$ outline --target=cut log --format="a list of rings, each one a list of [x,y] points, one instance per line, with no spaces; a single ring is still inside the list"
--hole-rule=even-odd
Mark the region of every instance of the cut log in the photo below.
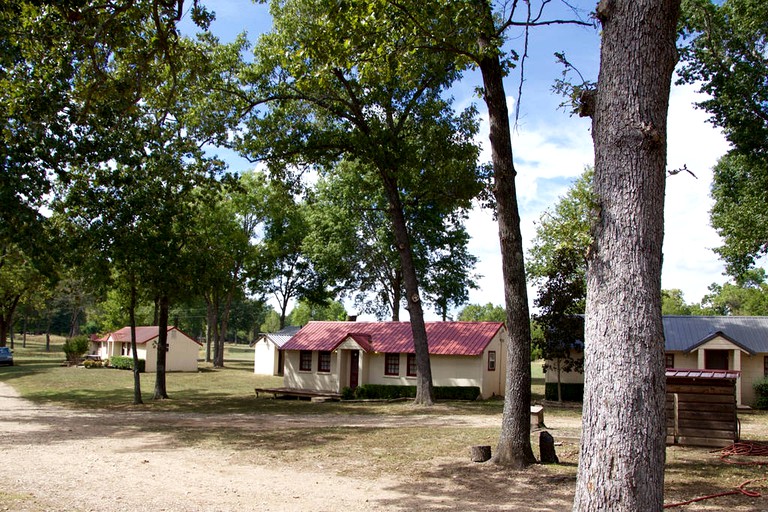
[[[471,460],[474,462],[483,462],[487,461],[491,459],[491,446],[485,445],[478,446],[471,446]]]
[[[556,454],[555,447],[555,442],[553,436],[547,431],[542,431],[539,436],[540,460],[542,464],[546,464],[559,463],[559,460]]]

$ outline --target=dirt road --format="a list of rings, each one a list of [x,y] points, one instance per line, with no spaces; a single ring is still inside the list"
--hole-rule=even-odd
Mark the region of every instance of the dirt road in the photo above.
[[[173,429],[183,428],[187,434],[221,427],[249,429],[281,429],[290,421],[290,428],[334,426],[388,426],[381,417],[355,416],[336,417],[318,416],[276,418],[268,415],[201,415],[149,412],[93,412],[38,405],[20,398],[12,387],[0,382],[0,459],[5,467],[0,485],[0,509],[26,512],[57,511],[395,511],[432,510],[436,511],[569,510],[572,483],[554,481],[535,470],[512,474],[491,464],[475,464],[457,457],[431,461],[411,474],[393,475],[362,474],[355,478],[338,475],[334,468],[299,469],[274,457],[243,457],[230,446],[199,447],[182,442]],[[413,424],[445,423],[439,416],[412,417]],[[458,419],[468,426],[490,420],[467,417]]]

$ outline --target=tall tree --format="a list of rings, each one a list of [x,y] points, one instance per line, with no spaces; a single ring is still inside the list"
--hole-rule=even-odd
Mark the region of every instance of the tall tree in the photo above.
[[[680,81],[698,85],[708,98],[697,105],[711,114],[710,122],[722,128],[733,148],[716,164],[711,194],[716,203],[711,212],[711,221],[724,243],[717,251],[724,260],[728,273],[737,278],[754,265],[759,257],[768,254],[768,224],[764,206],[768,197],[768,91],[768,61],[765,56],[768,49],[768,3],[758,0],[727,0],[720,2],[705,0],[685,0],[683,11],[681,57]]]
[[[249,278],[261,281],[264,277],[257,260],[264,241],[263,231],[265,226],[269,199],[267,182],[261,173],[251,172],[222,184],[219,190],[210,195],[202,194],[199,208],[194,219],[193,239],[198,279],[195,286],[202,295],[206,304],[207,337],[206,360],[210,360],[210,346],[212,341],[214,350],[213,365],[220,368],[224,363],[224,341],[228,328],[231,308],[234,300],[242,298],[245,293],[245,285]]]
[[[768,284],[765,271],[760,268],[746,271],[735,283],[713,284],[709,286],[709,293],[701,300],[701,309],[708,314],[743,316],[768,316]]]
[[[739,279],[753,267],[760,264],[760,258],[768,254],[768,211],[765,207],[768,202],[768,155],[745,154],[737,151],[733,151],[720,158],[715,166],[711,194],[715,202],[711,212],[711,223],[723,240],[723,245],[715,250],[725,262],[727,273]]]
[[[291,312],[287,321],[289,325],[296,326],[303,326],[312,320],[318,320],[341,321],[347,320],[347,314],[343,304],[337,301],[329,301],[322,305],[314,304],[302,299]]]
[[[32,293],[43,284],[51,286],[44,274],[39,271],[28,256],[16,244],[8,244],[0,249],[0,346],[6,346],[6,340],[14,321],[14,316],[22,299]]]
[[[378,185],[387,199],[388,211],[400,259],[417,361],[417,384],[416,403],[431,404],[434,399],[420,284],[413,253],[412,233],[405,214],[409,201],[427,201],[444,212],[467,206],[481,186],[476,170],[477,149],[470,139],[477,129],[473,110],[457,116],[442,93],[457,75],[454,57],[420,51],[411,44],[409,31],[395,24],[379,29],[396,8],[382,1],[374,10],[369,2],[350,2],[341,7],[323,0],[273,2],[274,31],[260,41],[251,80],[258,92],[256,102],[268,102],[269,112],[255,112],[249,119],[252,136],[244,148],[250,154],[276,162],[281,167],[315,165],[330,173],[340,157],[360,161],[378,171]]]
[[[551,369],[556,372],[557,396],[558,401],[562,401],[562,392],[561,377],[563,372],[582,371],[584,358],[579,355],[583,347],[584,333],[584,321],[583,317],[586,295],[586,284],[584,273],[584,254],[574,247],[559,247],[551,257],[546,269],[546,274],[540,277],[538,293],[534,303],[539,311],[532,318],[542,332],[542,337],[533,339],[545,361],[544,371]]]
[[[662,301],[662,315],[691,315],[693,310],[691,306],[685,303],[682,290],[678,289],[661,289]]]
[[[593,108],[584,112],[592,115],[592,133],[595,145],[593,244],[588,258],[585,339],[585,380],[583,426],[574,510],[661,511],[663,507],[665,444],[664,337],[661,319],[661,275],[667,127],[666,123],[671,77],[677,58],[675,45],[679,0],[616,0],[599,2],[596,15],[602,26],[600,68]]]
[[[280,329],[285,328],[289,305],[295,299],[304,299],[317,304],[322,304],[328,299],[326,287],[323,277],[317,273],[311,260],[305,250],[305,240],[309,233],[308,205],[304,200],[296,196],[290,187],[273,179],[266,201],[268,205],[264,233],[264,250],[256,263],[264,268],[267,276],[264,280],[250,280],[252,291],[258,290],[271,295],[277,300],[280,314]]]
[[[358,162],[341,161],[333,172],[318,182],[309,213],[310,231],[304,242],[304,249],[325,278],[335,282],[336,287],[353,296],[357,307],[380,318],[387,316],[398,322],[404,290],[403,276],[390,222],[387,216],[386,199],[376,184],[376,172]],[[432,305],[441,316],[447,316],[448,308],[466,302],[468,291],[475,283],[471,271],[477,259],[467,251],[469,236],[465,229],[463,211],[444,216],[427,202],[415,201],[405,205],[408,224],[412,228],[414,243],[414,258],[424,292],[424,302]]]
[[[495,305],[490,302],[484,305],[474,304],[468,305],[461,310],[458,316],[459,321],[487,321],[504,322],[506,319],[506,312],[502,306]]]
[[[768,62],[765,57],[768,46],[768,4],[759,0],[726,0],[718,3],[708,0],[685,0],[683,4],[682,29],[680,82],[695,83],[708,98],[697,104],[712,115],[710,122],[723,128],[725,135],[738,153],[768,156],[768,84],[764,78],[768,73]]]
[[[536,284],[555,275],[558,267],[562,268],[562,256],[569,255],[577,259],[573,268],[578,271],[582,279],[586,279],[586,259],[592,241],[590,233],[591,212],[594,206],[592,186],[593,170],[589,167],[569,188],[565,195],[558,200],[554,207],[546,210],[539,218],[527,257],[526,270],[528,279]]]
[[[535,7],[532,3],[504,2],[495,3],[485,0],[468,0],[448,3],[436,2],[427,6],[395,2],[402,15],[400,20],[421,38],[419,45],[427,46],[438,52],[458,55],[464,64],[470,64],[480,69],[482,80],[482,96],[488,111],[493,179],[493,194],[498,222],[509,338],[505,401],[501,434],[494,459],[496,463],[520,468],[535,461],[530,442],[530,370],[531,338],[520,219],[517,198],[509,116],[504,80],[519,54],[513,50],[505,51],[504,44],[513,28],[520,29],[521,53],[527,48],[529,29],[539,26],[572,23],[590,25],[579,20],[547,19],[545,13],[548,0]]]

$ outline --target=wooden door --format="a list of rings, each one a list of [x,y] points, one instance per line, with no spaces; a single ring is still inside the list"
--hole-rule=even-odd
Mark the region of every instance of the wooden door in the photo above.
[[[350,353],[350,364],[349,383],[349,388],[354,389],[358,386],[359,380],[359,350],[351,350]]]

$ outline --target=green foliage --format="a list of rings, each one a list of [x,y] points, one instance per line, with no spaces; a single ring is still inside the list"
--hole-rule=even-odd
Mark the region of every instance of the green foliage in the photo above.
[[[266,314],[264,322],[260,327],[260,332],[268,333],[277,332],[280,328],[280,316],[274,309],[270,309]]]
[[[476,165],[479,151],[474,139],[478,126],[475,107],[456,112],[446,90],[458,76],[460,67],[454,54],[431,51],[415,43],[413,30],[402,25],[402,10],[388,3],[347,3],[342,6],[304,0],[291,0],[273,4],[273,31],[261,39],[255,49],[255,61],[244,77],[256,98],[268,98],[246,118],[246,127],[238,147],[252,159],[267,160],[272,174],[292,183],[296,181],[296,172],[311,166],[347,185],[347,180],[362,181],[364,198],[348,197],[367,210],[381,207],[391,232],[382,244],[379,231],[364,234],[392,255],[396,246],[402,282],[408,295],[430,300],[441,313],[457,301],[465,300],[462,284],[439,278],[453,274],[473,257],[459,258],[463,228],[456,228],[485,184],[486,177]],[[385,283],[391,308],[399,307],[399,284]],[[346,174],[339,161],[355,162],[364,174]],[[320,256],[329,268],[355,268],[346,262],[336,266],[333,256]],[[359,215],[346,218],[346,225],[367,229]],[[411,320],[418,323],[422,312],[420,307],[411,309]],[[326,219],[337,230],[341,224],[337,219]],[[330,276],[343,280],[344,272],[333,272]],[[433,280],[427,277],[430,267],[436,271]],[[417,245],[430,236],[430,244]],[[312,243],[317,252],[325,248]],[[456,259],[450,254],[456,248]]]
[[[133,357],[125,356],[114,356],[109,359],[109,364],[112,368],[129,370],[133,370]],[[145,372],[145,368],[146,362],[144,359],[139,359],[139,370],[141,373]]]
[[[560,383],[561,389],[562,401],[568,401],[579,402],[583,401],[584,384],[578,383]],[[558,400],[558,392],[557,383],[545,383],[545,400],[556,401]]]
[[[98,360],[85,359],[87,360],[83,361],[83,365],[86,369],[97,368],[102,368],[106,365],[104,365],[104,361]]]
[[[692,306],[685,303],[682,290],[678,289],[661,289],[662,303],[662,315],[691,315],[693,311]]]
[[[712,115],[711,121],[717,126],[722,127],[726,136],[738,152],[745,154],[768,155],[768,83],[765,79],[768,74],[768,60],[764,57],[768,51],[768,4],[762,0],[726,0],[718,3],[707,0],[685,0],[683,4],[681,24],[683,37],[680,52],[682,66],[679,73],[682,81],[697,84],[707,96],[699,105]]]
[[[701,310],[703,314],[745,316],[768,316],[768,284],[766,280],[766,273],[762,268],[748,270],[736,283],[725,283],[721,285],[713,282],[709,287],[709,293],[701,300]]]
[[[355,305],[361,312],[372,314],[379,318],[398,318],[404,291],[403,277],[385,196],[379,184],[379,179],[374,169],[359,162],[345,160],[338,164],[318,182],[310,203],[309,217],[310,231],[304,242],[304,250],[323,275],[342,290],[354,297]],[[457,212],[453,215],[430,215],[428,210],[434,206],[416,202],[404,204],[405,214],[412,231],[413,253],[424,295],[425,302],[430,303],[438,314],[447,316],[449,307],[464,303],[475,278],[471,271],[477,259],[467,252],[469,237],[464,226],[465,216]]]
[[[342,393],[343,399],[348,399],[350,394],[356,399],[381,399],[388,400],[402,398],[412,398],[416,396],[416,386],[383,385],[373,384],[364,384],[352,390],[345,388]],[[476,400],[480,395],[480,391],[479,387],[473,386],[457,386],[453,387],[443,386],[435,386],[435,398],[439,400]]]
[[[63,352],[65,353],[66,359],[70,364],[78,364],[84,355],[88,352],[90,344],[89,337],[82,335],[84,336],[77,336],[67,339],[64,343],[62,347]]]
[[[721,158],[715,166],[711,194],[715,202],[711,212],[711,223],[723,240],[723,245],[715,250],[726,263],[727,272],[738,279],[751,267],[755,265],[757,259],[768,252],[768,211],[765,207],[768,202],[768,155],[761,156],[742,154],[732,151]]]
[[[490,302],[484,305],[474,304],[467,305],[459,312],[458,319],[460,321],[481,321],[506,322],[506,311],[504,307],[499,305],[495,305]]]
[[[545,211],[540,217],[536,227],[536,232],[526,259],[526,273],[529,279],[537,284],[555,273],[554,266],[558,265],[558,253],[562,255],[566,254],[576,259],[573,269],[585,277],[586,271],[586,255],[593,241],[590,232],[594,206],[592,186],[593,170],[588,167],[568,190],[565,196],[561,197],[553,209]]]
[[[685,0],[683,6],[680,81],[699,85],[708,98],[697,104],[711,115],[710,121],[722,129],[734,148],[720,160],[714,170],[712,193],[715,204],[711,211],[711,223],[725,243],[717,251],[726,263],[727,273],[737,278],[755,264],[755,260],[768,252],[768,218],[765,205],[768,200],[768,80],[768,61],[765,57],[768,51],[768,4],[762,0],[727,0],[720,2],[705,0]]]
[[[756,397],[755,403],[752,405],[757,409],[761,409],[765,410],[768,409],[768,376],[762,380],[757,382],[753,386],[755,391]]]
[[[343,304],[337,301],[329,301],[323,305],[313,304],[305,300],[301,300],[291,312],[286,322],[287,325],[298,326],[304,326],[311,320],[317,320],[342,321],[347,319],[347,314]]]

